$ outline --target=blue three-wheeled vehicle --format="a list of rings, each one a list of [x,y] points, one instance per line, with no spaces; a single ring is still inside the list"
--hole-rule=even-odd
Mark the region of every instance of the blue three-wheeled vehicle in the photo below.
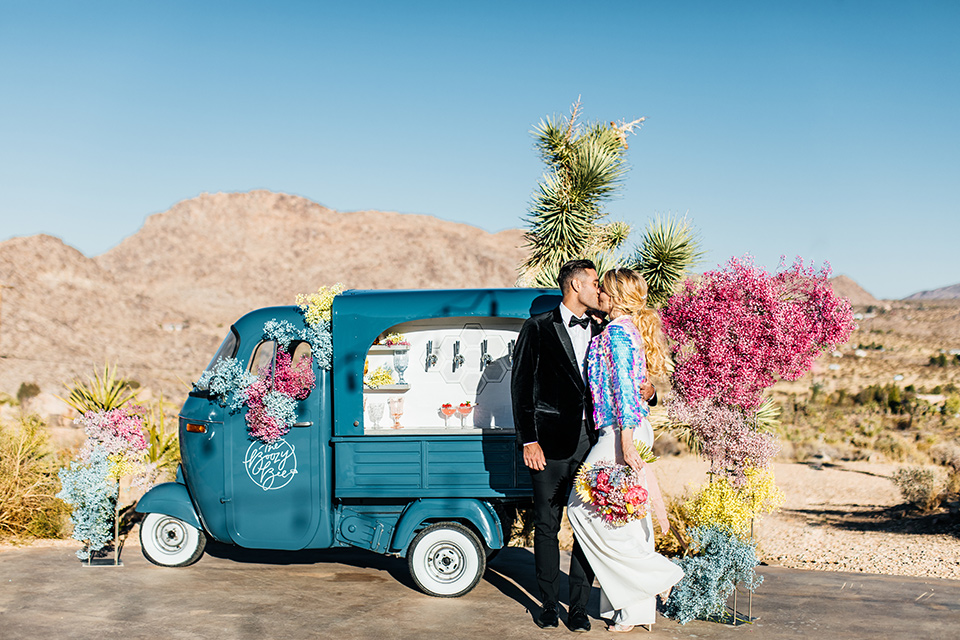
[[[162,566],[187,566],[201,558],[207,538],[245,548],[292,550],[353,546],[407,558],[412,578],[425,593],[445,597],[464,595],[480,581],[488,557],[506,544],[516,511],[532,502],[530,478],[518,450],[513,427],[510,393],[513,345],[525,318],[557,305],[560,296],[554,290],[508,289],[420,291],[348,291],[334,298],[331,315],[332,359],[329,371],[313,363],[316,387],[296,404],[296,421],[284,437],[268,442],[250,437],[245,419],[247,408],[233,411],[207,390],[194,389],[179,415],[181,462],[176,481],[154,487],[138,502],[137,511],[146,514],[139,531],[142,550],[149,560]],[[296,306],[259,309],[235,322],[210,364],[232,357],[251,374],[270,370],[279,348],[263,331],[268,320],[286,321],[302,329],[305,319]],[[286,346],[295,363],[312,350],[305,339]]]

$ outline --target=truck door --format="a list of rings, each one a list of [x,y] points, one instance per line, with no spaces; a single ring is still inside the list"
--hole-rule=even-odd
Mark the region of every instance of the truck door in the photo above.
[[[297,403],[295,424],[286,435],[269,444],[249,437],[246,421],[247,406],[237,414],[224,416],[224,425],[227,444],[225,460],[225,505],[229,535],[237,545],[247,548],[296,550],[303,548],[310,542],[317,530],[321,512],[320,497],[320,399],[324,395],[318,385],[307,398]],[[264,341],[254,348],[248,368],[254,373],[262,369],[268,369],[275,358],[276,342]],[[294,341],[288,348],[294,363],[310,354],[309,343]],[[320,373],[314,360],[314,375],[320,380]]]

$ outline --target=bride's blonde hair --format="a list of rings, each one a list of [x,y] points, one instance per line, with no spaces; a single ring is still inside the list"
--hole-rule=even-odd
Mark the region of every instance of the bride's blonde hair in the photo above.
[[[655,376],[664,376],[667,372],[668,351],[659,313],[647,306],[648,285],[642,275],[630,269],[621,268],[607,271],[602,278],[602,290],[611,297],[613,308],[629,315],[643,338],[648,372]]]

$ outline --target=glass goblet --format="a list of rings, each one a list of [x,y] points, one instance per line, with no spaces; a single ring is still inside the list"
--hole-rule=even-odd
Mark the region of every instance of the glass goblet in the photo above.
[[[395,398],[390,398],[388,402],[390,410],[390,414],[394,422],[392,429],[399,429],[403,427],[400,424],[400,419],[403,414],[403,397],[397,397]]]
[[[396,371],[398,372],[399,376],[398,384],[406,384],[403,375],[404,371],[408,368],[409,360],[409,353],[406,351],[398,351],[393,353],[393,364]]]
[[[380,421],[384,414],[385,404],[381,401],[371,401],[368,405],[367,410],[372,423],[371,425],[371,429],[380,429]]]

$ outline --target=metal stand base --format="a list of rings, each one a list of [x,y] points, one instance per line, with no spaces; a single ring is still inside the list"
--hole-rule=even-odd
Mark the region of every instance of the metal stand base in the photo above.
[[[88,560],[82,560],[80,564],[84,567],[120,567],[124,566],[121,560],[115,560],[111,558],[93,558]]]

